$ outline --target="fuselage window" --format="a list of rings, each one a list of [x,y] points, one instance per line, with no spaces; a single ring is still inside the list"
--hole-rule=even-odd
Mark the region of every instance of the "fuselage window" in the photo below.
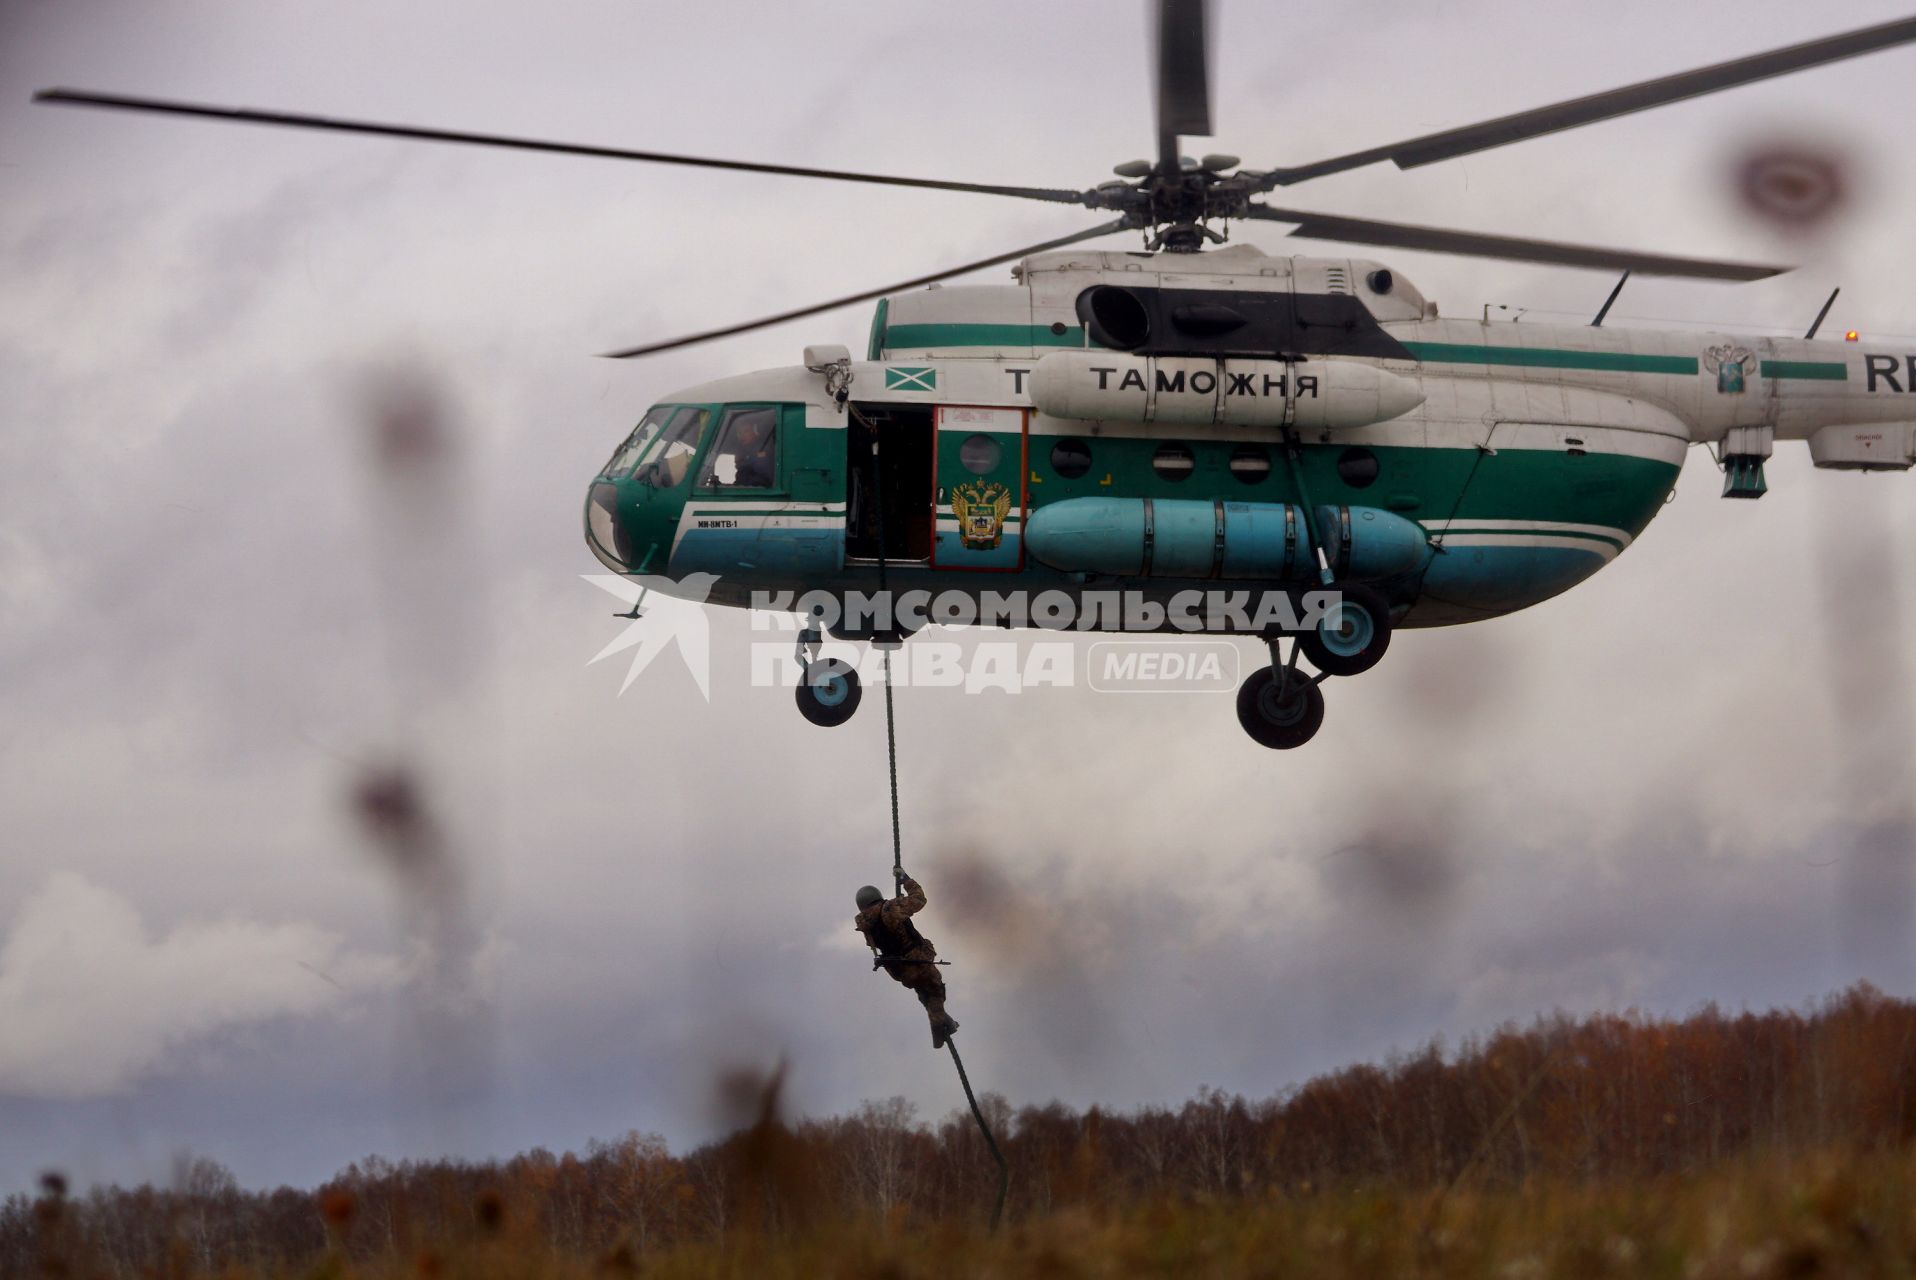
[[[1352,488],[1366,488],[1378,478],[1381,468],[1379,460],[1372,451],[1361,447],[1352,447],[1343,451],[1336,464],[1340,478]]]
[[[772,488],[776,479],[776,432],[779,408],[768,406],[728,411],[701,483],[712,488]]]
[[[1001,445],[989,435],[978,433],[968,437],[961,443],[959,453],[961,464],[970,472],[980,476],[989,474],[1000,464],[1003,451]]]
[[[1235,449],[1229,461],[1229,470],[1234,477],[1247,484],[1255,484],[1266,478],[1271,470],[1271,462],[1268,452],[1260,445],[1243,445]]]
[[[1073,479],[1083,476],[1090,469],[1092,458],[1090,447],[1085,441],[1075,438],[1062,438],[1054,445],[1050,454],[1051,467],[1062,478]]]
[[[686,408],[678,411],[670,426],[643,455],[635,477],[640,482],[659,489],[672,489],[684,480],[696,453],[700,437],[709,418],[709,410]]]
[[[1194,455],[1189,447],[1175,443],[1167,443],[1157,450],[1151,463],[1158,477],[1168,481],[1181,481],[1189,478],[1195,468]]]

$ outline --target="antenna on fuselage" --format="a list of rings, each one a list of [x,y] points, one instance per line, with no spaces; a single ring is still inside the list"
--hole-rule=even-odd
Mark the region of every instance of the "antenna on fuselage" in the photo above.
[[[1632,271],[1625,269],[1607,298],[1588,327],[1600,327],[1630,276]]]
[[[1840,292],[1840,286],[1833,290],[1817,315],[1814,321],[1805,335],[1805,340],[1814,338]]]

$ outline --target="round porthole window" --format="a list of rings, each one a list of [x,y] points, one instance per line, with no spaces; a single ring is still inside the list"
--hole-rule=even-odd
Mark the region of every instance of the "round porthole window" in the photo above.
[[[967,437],[960,445],[959,458],[962,465],[973,474],[983,476],[995,470],[1001,461],[1003,451],[1001,445],[989,435],[978,433]]]
[[[1235,449],[1229,461],[1229,470],[1236,479],[1247,484],[1255,484],[1265,479],[1270,473],[1272,464],[1267,450],[1259,445],[1243,445]]]
[[[1343,482],[1353,488],[1365,488],[1372,484],[1380,474],[1380,464],[1375,454],[1366,448],[1352,447],[1343,451],[1336,464],[1338,473]]]
[[[1186,480],[1195,470],[1195,460],[1191,449],[1183,444],[1166,443],[1157,450],[1152,461],[1153,469],[1160,478],[1174,482]]]
[[[1065,479],[1079,478],[1088,472],[1092,463],[1092,454],[1089,446],[1085,441],[1075,438],[1064,438],[1057,441],[1050,452],[1050,464],[1056,474]]]

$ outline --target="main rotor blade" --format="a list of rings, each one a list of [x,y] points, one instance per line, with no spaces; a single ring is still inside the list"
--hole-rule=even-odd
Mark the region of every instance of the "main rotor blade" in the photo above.
[[[305,114],[217,106],[68,89],[50,89],[35,93],[35,103],[95,107],[324,131],[690,166],[696,167],[1000,195],[1072,204],[1082,203],[1079,193],[1067,190],[981,184],[711,158],[382,123]]]
[[[976,270],[1123,230],[1129,229],[1125,220],[1119,219],[1091,229],[897,283],[735,325],[605,354],[606,358],[625,359],[671,350],[743,333],[818,314],[904,290],[931,284]]]
[[[1623,87],[1301,166],[1271,170],[1260,185],[1263,191],[1387,160],[1405,170],[1685,100],[1796,71],[1846,59],[1916,40],[1915,17],[1897,20]]]
[[[1156,108],[1160,172],[1173,175],[1180,171],[1179,135],[1209,136],[1213,131],[1210,114],[1208,17],[1206,0],[1157,0],[1157,29],[1155,34]]]
[[[1644,275],[1739,281],[1751,281],[1777,275],[1792,268],[1646,253],[1637,251],[1469,232],[1251,205],[1243,216],[1251,219],[1299,224],[1289,235],[1314,239],[1614,271],[1625,270]]]

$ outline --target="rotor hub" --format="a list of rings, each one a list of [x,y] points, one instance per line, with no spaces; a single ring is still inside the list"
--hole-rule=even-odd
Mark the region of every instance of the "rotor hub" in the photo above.
[[[1256,189],[1257,174],[1220,172],[1234,157],[1207,156],[1203,164],[1188,160],[1174,173],[1153,170],[1131,181],[1111,181],[1084,193],[1086,207],[1121,211],[1128,227],[1148,232],[1150,249],[1172,252],[1197,252],[1208,242],[1223,243],[1226,235],[1207,224],[1243,216]],[[1118,166],[1119,173],[1136,173],[1136,163]]]

